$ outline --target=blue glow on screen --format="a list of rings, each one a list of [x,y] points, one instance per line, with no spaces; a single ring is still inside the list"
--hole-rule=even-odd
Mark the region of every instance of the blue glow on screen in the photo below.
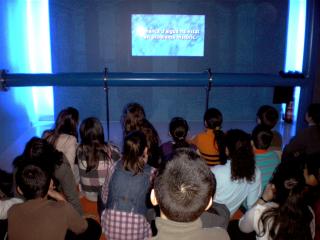
[[[306,0],[289,0],[289,14],[288,23],[287,44],[285,66],[285,72],[292,71],[297,71],[302,72],[303,68],[303,62],[304,50],[305,38],[306,16]],[[300,87],[296,87],[294,93],[294,117],[296,118],[298,111],[299,102],[300,96]]]
[[[131,17],[132,45],[132,56],[195,56],[199,57],[204,55],[205,20],[205,15],[177,15],[155,14],[133,14]]]
[[[51,73],[51,56],[50,39],[49,16],[49,7],[48,0],[16,0],[12,1],[7,1],[7,38],[9,49],[9,63],[10,67],[9,71],[15,73]],[[52,87],[20,87],[13,89],[16,102],[24,107],[28,115],[31,122],[36,122],[40,120],[46,120],[53,117],[53,91]]]

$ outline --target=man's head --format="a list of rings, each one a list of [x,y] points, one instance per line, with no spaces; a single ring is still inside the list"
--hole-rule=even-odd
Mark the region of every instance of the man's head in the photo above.
[[[176,152],[171,161],[166,164],[164,168],[160,170],[155,180],[154,186],[154,190],[151,195],[151,200],[153,204],[159,204],[161,212],[167,218],[173,221],[180,222],[190,222],[196,220],[207,208],[211,206],[212,201],[212,197],[216,189],[216,183],[214,175],[204,161],[194,151],[186,149],[181,149]]]
[[[19,166],[17,171],[16,174],[16,182],[18,190],[18,192],[24,196],[27,200],[46,197],[45,196],[47,195],[49,189],[51,178],[48,173],[35,164],[30,163],[26,163]]]

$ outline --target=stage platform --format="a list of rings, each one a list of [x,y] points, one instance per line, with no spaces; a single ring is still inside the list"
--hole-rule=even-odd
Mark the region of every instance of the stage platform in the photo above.
[[[0,168],[7,171],[12,171],[12,162],[15,157],[22,153],[23,150],[26,143],[31,137],[36,136],[40,137],[43,131],[52,128],[53,122],[42,121],[35,124],[28,129],[21,135],[16,138],[14,142],[0,154]],[[283,136],[283,143],[286,144],[295,133],[296,129],[296,123],[289,124],[282,121],[280,121],[276,128]],[[250,133],[254,127],[256,123],[253,121],[231,121],[227,122],[224,122],[222,130],[226,131],[232,128],[239,128],[244,130]],[[110,122],[110,140],[116,144],[120,147],[122,147],[122,130],[119,122]],[[153,122],[153,123],[159,134],[162,143],[170,139],[168,132],[168,122]],[[203,129],[203,122],[197,121],[188,121],[190,127],[189,136],[191,137]],[[105,131],[105,137],[107,136],[106,131],[107,127],[104,121],[103,124]]]

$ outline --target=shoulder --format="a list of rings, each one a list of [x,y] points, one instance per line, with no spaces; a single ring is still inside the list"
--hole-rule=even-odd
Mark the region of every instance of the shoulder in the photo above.
[[[203,228],[202,231],[201,231],[204,236],[207,236],[211,238],[209,239],[229,240],[230,239],[228,234],[226,230],[220,227],[214,227],[212,228]],[[202,240],[202,235],[201,238]],[[208,239],[210,238],[205,238]]]

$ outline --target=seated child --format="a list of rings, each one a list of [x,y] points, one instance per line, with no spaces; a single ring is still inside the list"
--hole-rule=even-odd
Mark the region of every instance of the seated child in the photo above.
[[[102,189],[102,201],[104,205],[104,209],[101,216],[101,222],[105,236],[109,240],[116,240],[123,239],[132,240],[149,239],[152,234],[150,226],[146,219],[148,211],[147,201],[150,189],[154,169],[147,164],[148,158],[147,140],[144,134],[139,131],[133,131],[126,136],[124,140],[122,159],[116,162],[110,167]]]
[[[206,164],[197,154],[192,151],[187,149],[182,149],[174,156],[172,160],[168,162],[155,179],[154,188],[151,193],[151,202],[155,205],[159,204],[160,210],[160,218],[156,218],[156,226],[159,232],[151,239],[164,239],[168,240],[189,239],[199,239],[203,240],[210,239],[229,239],[227,232],[221,228],[203,228],[199,216],[212,205],[212,196],[215,191],[215,178]]]
[[[186,120],[180,117],[175,117],[171,119],[169,126],[169,133],[172,138],[172,141],[169,141],[164,143],[160,146],[161,152],[162,162],[166,162],[171,159],[176,149],[183,148],[191,148],[195,150],[196,150],[196,146],[189,144],[186,140],[187,135],[189,130],[189,128],[188,124]]]
[[[270,150],[278,151],[280,156],[282,149],[282,138],[281,134],[277,131],[276,130],[272,130],[276,125],[279,119],[279,115],[277,110],[273,107],[268,105],[263,105],[258,109],[257,116],[257,123],[266,127],[270,130],[272,131],[273,135],[272,141],[270,145]]]
[[[91,117],[84,120],[83,121],[80,126],[80,132],[81,142],[77,149],[77,157],[79,170],[81,191],[84,197],[80,199],[85,213],[93,215],[99,219],[98,215],[97,204],[98,196],[107,174],[107,169],[116,161],[120,158],[120,152],[117,147],[110,143],[106,143],[104,137],[104,131],[101,122],[97,118]]]
[[[209,166],[219,165],[220,164],[224,164],[226,160],[224,141],[224,134],[221,128],[223,117],[221,113],[218,109],[214,108],[209,108],[204,115],[204,119],[205,131],[198,134],[190,141],[197,147],[200,154],[206,161]]]
[[[273,151],[270,151],[269,149],[273,136],[272,132],[266,127],[262,125],[257,125],[254,129],[252,133],[252,139],[255,153],[256,167],[260,168],[262,180],[262,188],[263,190],[268,183],[275,169],[280,162],[280,161],[279,157],[277,153]]]
[[[87,226],[92,226],[92,222],[82,218],[79,214],[69,203],[65,202],[58,192],[53,192],[56,194],[51,194],[49,195],[59,201],[47,200],[49,188],[52,183],[51,176],[45,171],[38,166],[31,163],[27,163],[19,167],[16,174],[17,191],[25,198],[26,202],[14,205],[8,212],[8,235],[11,240],[20,239],[28,240],[29,239],[64,240],[67,232],[69,230],[76,234],[82,235],[83,239],[89,239],[84,237],[83,234],[90,234],[90,239],[100,239],[101,229],[94,229]],[[73,239],[77,239],[75,236]]]

